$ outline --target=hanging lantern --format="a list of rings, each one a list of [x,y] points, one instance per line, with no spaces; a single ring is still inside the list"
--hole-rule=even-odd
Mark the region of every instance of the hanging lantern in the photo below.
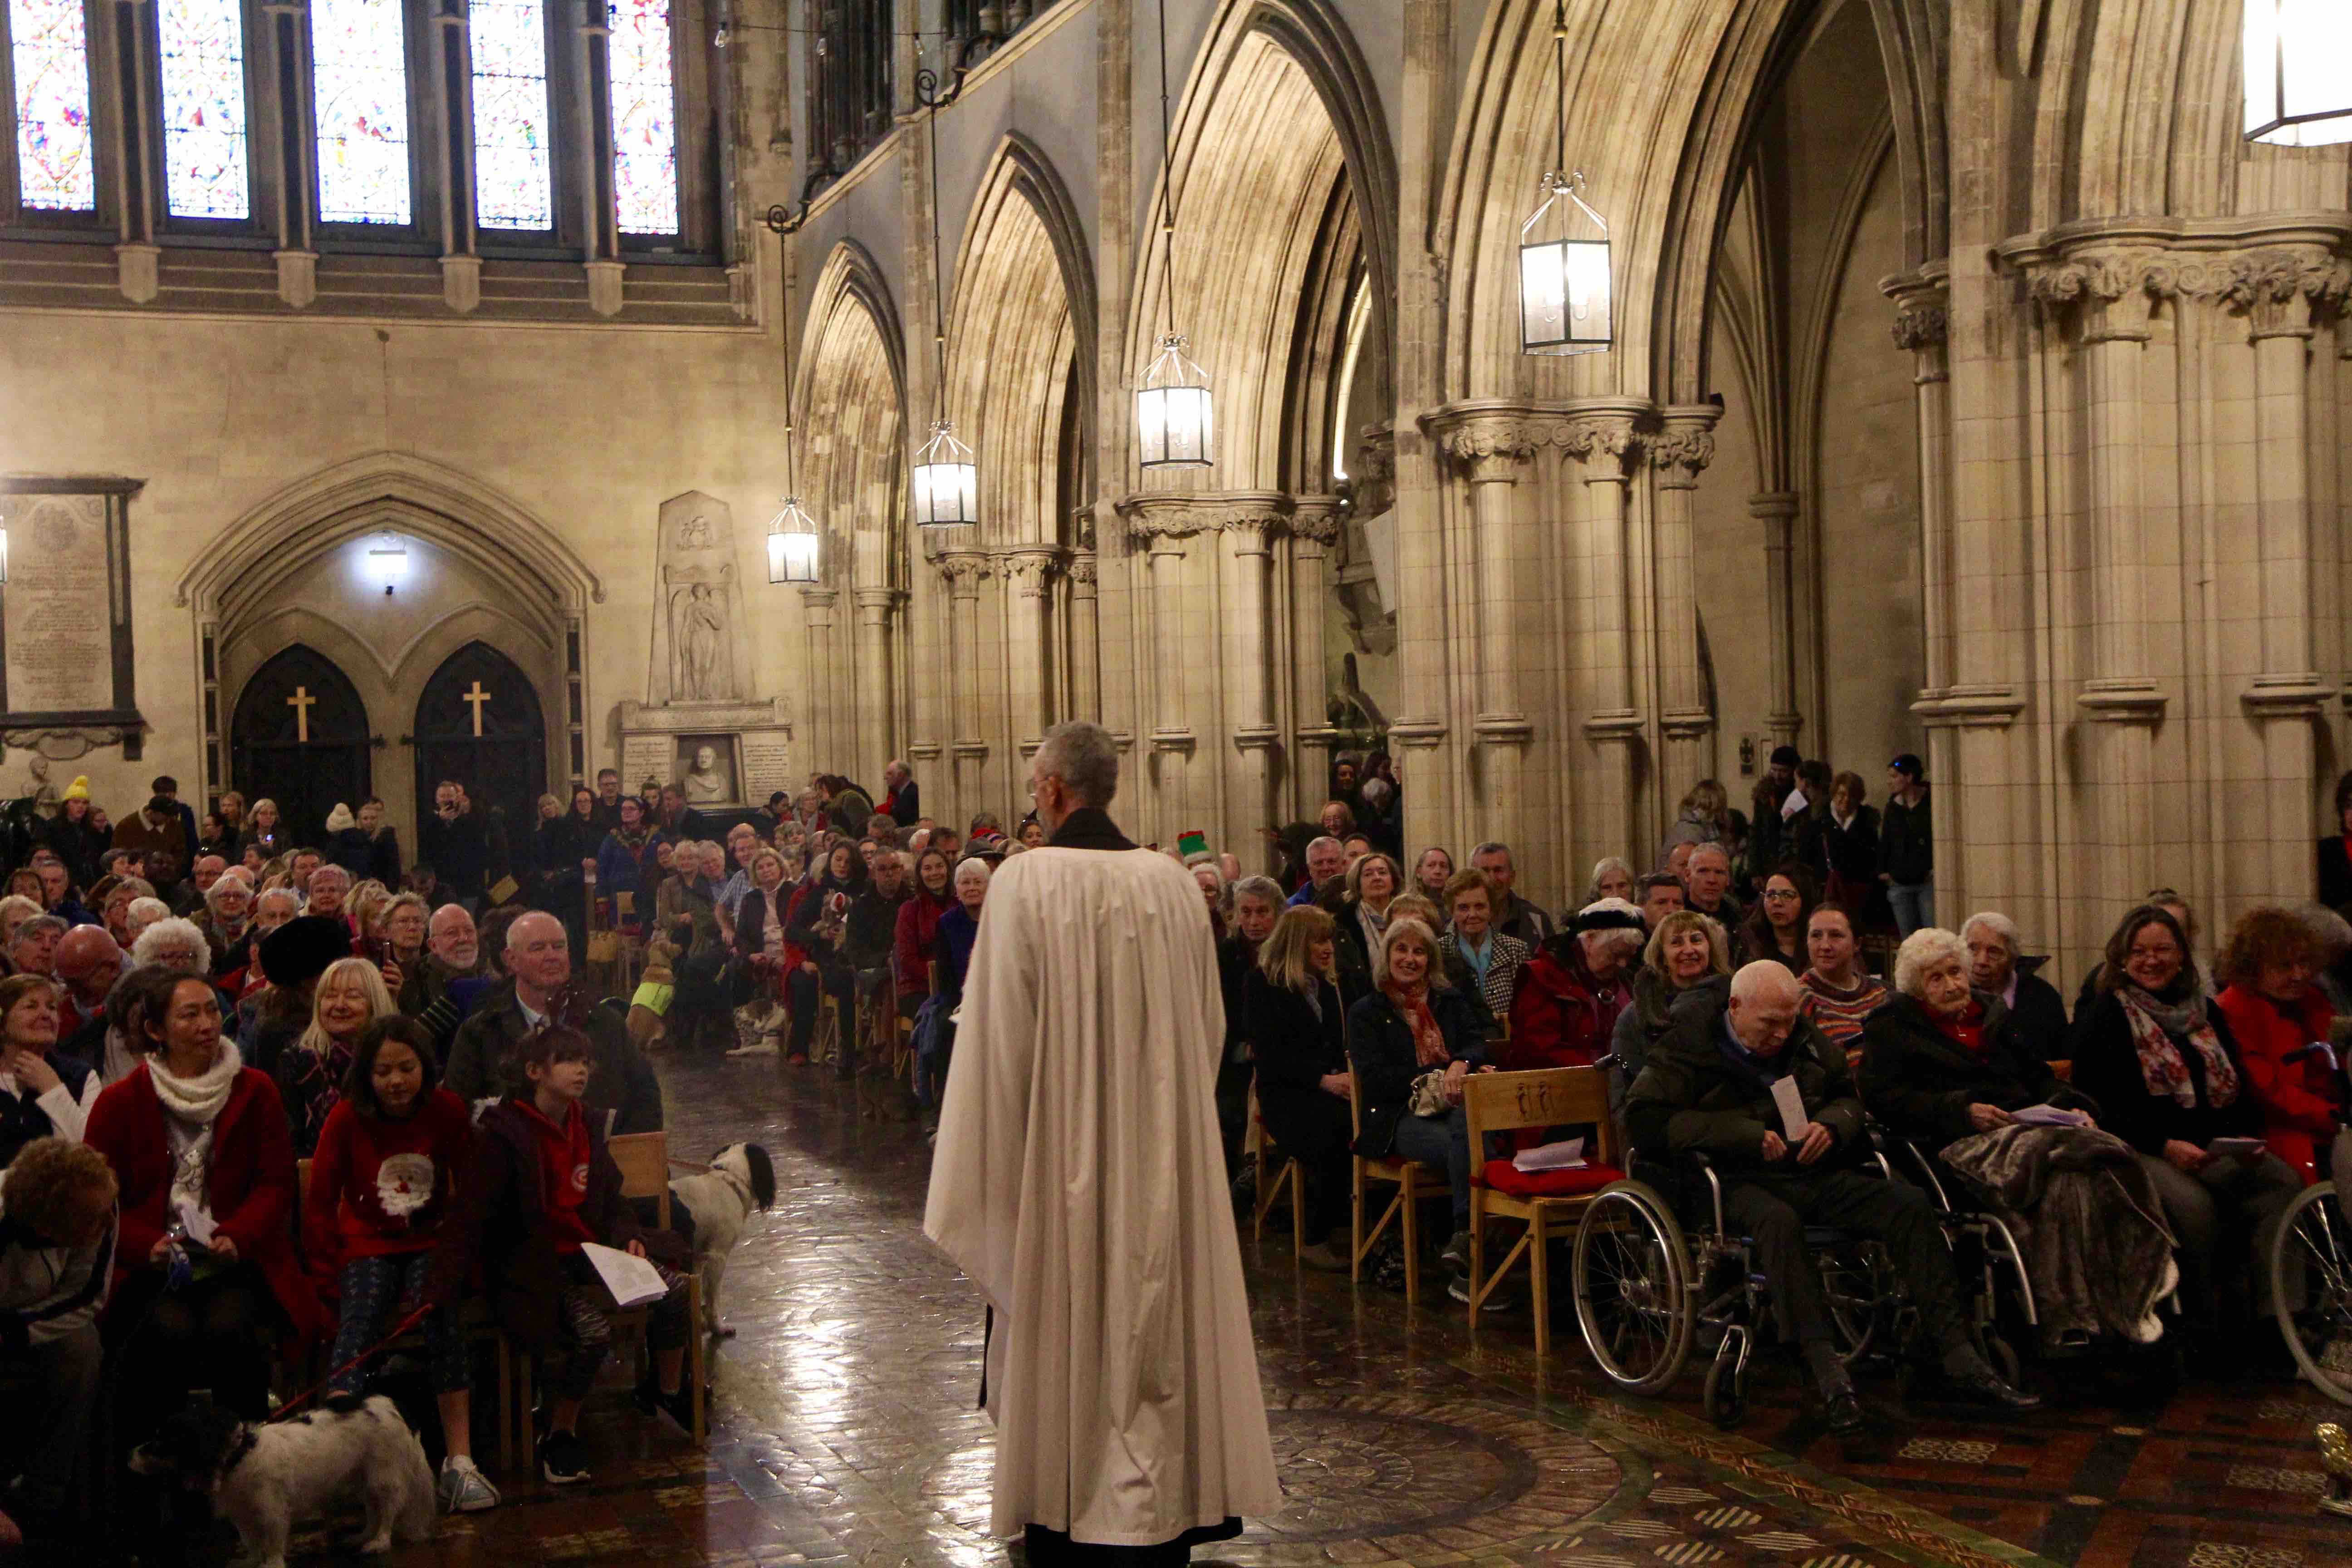
[[[1161,339],[1160,352],[1147,370],[1136,394],[1141,468],[1204,468],[1212,466],[1213,395],[1205,371],[1185,354],[1188,339],[1172,331]]]
[[[818,582],[819,533],[815,522],[803,508],[795,495],[784,498],[781,511],[769,522],[767,539],[769,582],[772,584],[809,584]]]
[[[976,469],[971,450],[955,437],[951,421],[942,418],[933,423],[931,437],[919,454],[910,478],[915,524],[924,527],[950,527],[977,524]]]
[[[1584,199],[1585,179],[1580,171],[1564,176],[1555,171],[1545,175],[1546,200],[1523,225],[1520,248],[1523,353],[1568,356],[1606,351],[1612,347],[1611,258],[1606,220]]]
[[[2244,0],[2243,61],[2246,140],[2278,145],[2310,146],[2352,142],[2352,8],[2342,0]]]
[[[381,585],[385,595],[390,596],[404,578],[407,566],[407,552],[404,540],[395,532],[386,531],[376,535],[367,548],[366,556],[372,578]]]

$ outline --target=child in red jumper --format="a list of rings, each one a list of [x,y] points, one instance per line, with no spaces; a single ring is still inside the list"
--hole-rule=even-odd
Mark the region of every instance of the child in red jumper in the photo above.
[[[379,1342],[421,1302],[445,1218],[460,1206],[475,1146],[467,1105],[455,1092],[437,1087],[430,1031],[415,1021],[395,1014],[373,1021],[362,1031],[341,1095],[320,1129],[305,1212],[305,1251],[312,1274],[340,1295],[341,1316],[330,1365],[341,1369],[330,1385],[336,1394],[362,1393],[368,1368],[346,1365]],[[478,1511],[497,1506],[499,1495],[476,1466],[471,1454],[469,1352],[454,1301],[442,1300],[423,1324],[446,1452],[437,1492],[446,1511]]]
[[[681,1376],[688,1337],[687,1248],[676,1232],[641,1230],[621,1194],[621,1180],[600,1129],[581,1105],[591,1075],[593,1048],[584,1033],[558,1024],[536,1031],[511,1047],[507,1062],[509,1094],[481,1114],[464,1223],[445,1238],[435,1269],[436,1292],[453,1290],[477,1258],[496,1318],[505,1331],[537,1358],[551,1401],[549,1430],[539,1449],[540,1471],[549,1484],[570,1485],[590,1479],[576,1430],[580,1409],[609,1350],[613,1300],[581,1248],[592,1241],[656,1261],[671,1290],[649,1308],[647,1338],[655,1352],[657,1384],[652,1402],[684,1427],[690,1418]]]

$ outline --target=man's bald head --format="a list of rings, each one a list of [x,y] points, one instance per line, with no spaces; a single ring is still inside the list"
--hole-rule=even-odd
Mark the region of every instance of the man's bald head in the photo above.
[[[570,959],[566,931],[562,921],[546,912],[533,911],[516,918],[507,929],[504,946],[506,967],[516,980],[519,996],[536,1012],[545,1010],[545,999],[564,986],[570,978]]]
[[[477,927],[471,916],[460,904],[444,904],[430,916],[427,928],[427,948],[447,969],[457,973],[471,973],[478,963],[478,940]]]
[[[122,950],[101,926],[81,925],[68,932],[58,944],[56,963],[57,976],[71,986],[77,998],[88,1003],[101,1002],[120,973],[124,961]]]
[[[1727,1018],[1735,1035],[1751,1054],[1766,1058],[1776,1057],[1785,1047],[1797,1022],[1801,989],[1795,976],[1782,964],[1767,959],[1745,965],[1733,976]]]

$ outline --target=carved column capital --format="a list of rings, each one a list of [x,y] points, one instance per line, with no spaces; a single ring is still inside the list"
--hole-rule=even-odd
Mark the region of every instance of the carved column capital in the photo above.
[[[1588,466],[1587,482],[1622,482],[1631,468],[1642,460],[1646,446],[1653,437],[1643,433],[1632,416],[1602,414],[1575,416],[1559,426],[1554,437],[1566,452]]]
[[[1515,416],[1483,416],[1466,418],[1444,430],[1440,439],[1448,455],[1465,468],[1472,483],[1514,482],[1517,462],[1532,454],[1545,441],[1546,432],[1538,423]]]
[[[1342,528],[1338,498],[1331,496],[1299,497],[1295,502],[1287,525],[1288,531],[1297,546],[1318,554],[1339,540]],[[1367,515],[1363,506],[1360,503],[1355,510],[1358,516]]]
[[[1073,555],[1067,564],[1067,574],[1076,590],[1086,595],[1091,595],[1098,581],[1097,557],[1091,552],[1082,551]]]
[[[2312,247],[2260,251],[2244,259],[2242,279],[2251,337],[2257,342],[2274,337],[2312,338],[2318,323],[2340,310],[2352,286],[2352,263]]]
[[[1898,349],[1915,353],[1946,344],[1948,335],[1948,305],[1946,298],[1939,295],[1933,298],[1909,300],[1899,304],[1892,328],[1894,342]]]
[[[1710,466],[1716,451],[1713,429],[1722,412],[1712,405],[1676,405],[1666,410],[1664,431],[1649,439],[1646,455],[1661,489],[1691,489],[1696,487],[1698,475]]]
[[[905,601],[906,595],[903,590],[887,586],[859,586],[853,589],[853,602],[860,611],[886,616]]]
[[[2083,341],[2089,343],[2115,341],[2144,342],[2149,337],[2148,320],[2153,302],[2149,272],[2158,254],[2145,249],[2128,248],[2082,252],[2028,268],[2029,294],[2048,318],[2056,321],[2073,314],[2079,318]]]
[[[1061,552],[1051,548],[1036,548],[1008,552],[997,559],[1001,573],[1013,583],[1018,597],[1034,600],[1043,595],[1062,563]]]
[[[981,552],[958,551],[942,553],[934,563],[949,587],[951,598],[976,599],[982,578],[991,575],[993,563],[988,555]]]

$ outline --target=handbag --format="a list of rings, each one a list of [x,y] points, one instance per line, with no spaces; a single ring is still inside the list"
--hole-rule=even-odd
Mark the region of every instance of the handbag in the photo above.
[[[621,934],[614,931],[593,931],[588,936],[586,956],[588,963],[613,963],[621,957]]]
[[[1432,1069],[1422,1074],[1413,1080],[1408,1100],[1408,1109],[1411,1114],[1425,1118],[1443,1117],[1452,1109],[1445,1087],[1446,1070]]]

